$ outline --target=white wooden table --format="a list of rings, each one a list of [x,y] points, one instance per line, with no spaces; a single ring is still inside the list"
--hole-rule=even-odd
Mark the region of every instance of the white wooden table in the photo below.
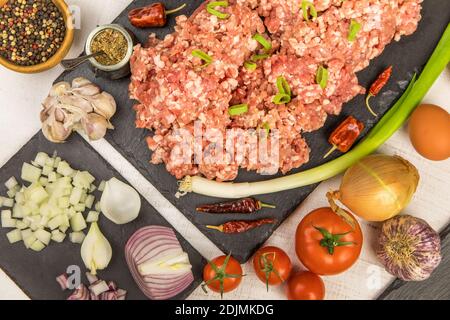
[[[0,166],[7,162],[40,128],[39,115],[41,101],[45,98],[53,81],[63,71],[59,66],[50,71],[35,75],[22,75],[0,68]],[[391,138],[379,151],[385,153],[401,155],[416,165],[421,174],[421,183],[415,197],[406,212],[426,219],[434,228],[439,230],[450,222],[450,199],[448,191],[450,186],[450,161],[435,163],[422,158],[413,150],[406,132],[403,128]],[[365,241],[361,258],[352,269],[341,275],[325,278],[327,299],[375,299],[393,279],[378,263],[373,251],[377,226],[362,222]],[[92,144],[95,149],[123,175],[199,252],[209,259],[222,253],[204,236],[175,208],[133,167],[115,150],[105,140]],[[130,0],[104,0],[100,1],[80,0],[68,0],[69,4],[80,7],[81,29],[76,31],[74,45],[69,55],[74,58],[81,52],[88,32],[98,25],[110,22],[129,4]],[[295,255],[293,236],[298,223],[310,210],[326,205],[325,192],[338,186],[340,176],[320,185],[301,206],[295,213],[289,217],[267,242],[272,245],[276,245],[286,250],[290,255],[297,269],[302,269]],[[284,299],[284,288],[272,288],[268,294],[264,286],[254,275],[251,265],[247,263],[244,267],[246,275],[241,286],[235,291],[226,295],[224,299]],[[425,100],[442,106],[450,111],[450,71],[448,68],[429,93]],[[0,270],[0,299],[28,299],[25,294]],[[199,287],[189,298],[194,299],[219,299],[219,295],[211,294],[207,295]]]

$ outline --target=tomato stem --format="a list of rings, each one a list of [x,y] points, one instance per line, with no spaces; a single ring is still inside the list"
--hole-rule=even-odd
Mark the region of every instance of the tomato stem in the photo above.
[[[353,230],[343,233],[337,234],[333,234],[324,228],[322,228],[314,226],[315,229],[319,231],[322,235],[323,239],[320,240],[320,245],[323,247],[327,248],[329,254],[333,256],[335,249],[335,247],[353,245],[357,244],[354,242],[350,242],[340,241],[340,239],[346,235],[351,233]]]
[[[207,261],[215,273],[215,274],[214,278],[204,282],[201,286],[204,292],[207,293],[206,287],[210,284],[215,281],[219,281],[221,298],[223,298],[224,288],[224,280],[228,278],[241,278],[245,275],[234,274],[230,274],[226,273],[226,268],[228,264],[231,257],[231,253],[229,254],[228,254],[223,263],[220,269],[218,268],[216,264],[211,261]]]

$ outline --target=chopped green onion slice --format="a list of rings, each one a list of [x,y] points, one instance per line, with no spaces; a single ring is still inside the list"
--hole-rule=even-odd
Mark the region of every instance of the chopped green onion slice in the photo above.
[[[253,39],[260,43],[264,48],[266,51],[270,51],[272,49],[272,45],[263,35],[259,34],[255,34],[252,38]]]
[[[269,136],[271,128],[270,127],[269,123],[265,122],[263,125],[263,127],[266,131],[266,136]]]
[[[320,66],[317,71],[316,78],[316,83],[319,84],[322,89],[325,89],[327,85],[329,75],[328,71],[325,67],[321,66]]]
[[[348,39],[351,43],[352,42],[356,39],[356,37],[362,26],[362,25],[355,20],[351,20],[349,33],[348,35]]]
[[[291,100],[291,96],[285,93],[278,93],[273,99],[273,103],[278,105],[285,104],[289,103]]]
[[[277,86],[279,93],[287,94],[287,95],[291,96],[291,90],[289,85],[287,81],[283,76],[279,76],[277,79]]]
[[[208,3],[206,8],[209,13],[216,16],[220,19],[225,19],[229,18],[230,15],[226,13],[221,12],[215,9],[215,7],[224,7],[224,8],[228,7],[228,1],[214,1],[209,3]]]
[[[315,8],[313,3],[309,1],[307,1],[303,0],[301,5],[302,7],[303,16],[306,21],[308,21],[310,20],[310,16],[313,18],[317,18],[317,12]]]
[[[244,67],[248,70],[252,71],[256,70],[257,66],[257,64],[255,62],[251,61],[247,61],[244,63]]]
[[[256,62],[257,61],[266,59],[270,56],[266,53],[262,53],[264,54],[256,54],[252,55],[251,60]]]
[[[191,52],[192,56],[199,58],[205,62],[206,63],[202,66],[205,67],[211,64],[213,60],[212,57],[207,54],[201,50],[196,49]]]
[[[229,107],[228,112],[230,116],[237,116],[245,113],[248,112],[248,105],[246,104],[238,104],[240,105],[236,105]]]

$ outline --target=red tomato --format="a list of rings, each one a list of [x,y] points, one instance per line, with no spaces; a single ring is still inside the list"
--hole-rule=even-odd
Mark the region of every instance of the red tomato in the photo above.
[[[284,282],[288,279],[292,269],[291,261],[289,257],[282,249],[273,246],[269,246],[260,249],[257,251],[253,259],[253,265],[256,273],[259,279],[265,283],[266,283],[267,289],[269,285],[278,285]]]
[[[306,216],[299,224],[296,232],[296,252],[298,257],[304,266],[312,272],[321,275],[331,275],[338,274],[350,268],[356,261],[360,254],[363,242],[363,236],[358,222],[350,213],[344,212],[346,219],[336,213],[330,208],[321,208],[313,211]]]
[[[222,293],[229,292],[237,288],[241,282],[243,274],[242,268],[238,261],[229,255],[227,256],[221,256],[216,258],[209,262],[204,268],[203,273],[203,277],[204,283],[201,287],[205,290],[205,286],[209,287],[212,291]]]
[[[325,287],[323,282],[321,278],[317,275],[309,271],[305,271],[294,275],[290,278],[287,284],[287,296],[289,300],[323,300],[325,295]]]

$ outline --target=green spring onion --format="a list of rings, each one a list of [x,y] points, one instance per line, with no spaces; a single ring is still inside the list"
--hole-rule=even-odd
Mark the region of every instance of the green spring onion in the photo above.
[[[277,79],[277,87],[279,92],[282,93],[286,94],[290,96],[291,96],[291,90],[289,85],[287,81],[283,76],[279,76]]]
[[[202,67],[206,67],[210,65],[213,61],[213,58],[207,54],[203,51],[198,49],[196,49],[192,51],[191,55],[195,57],[199,58],[205,62],[206,63],[202,65]]]
[[[319,84],[322,89],[325,89],[327,85],[328,81],[329,75],[328,69],[322,66],[320,66],[317,71],[316,76],[316,83]]]
[[[449,24],[439,43],[417,81],[413,78],[403,95],[363,140],[353,149],[344,155],[327,163],[299,173],[279,178],[263,181],[250,183],[246,182],[242,183],[222,182],[212,181],[198,176],[185,178],[180,184],[178,196],[191,192],[213,197],[228,198],[242,198],[256,195],[273,193],[297,188],[317,183],[331,178],[343,172],[361,159],[374,152],[394,134],[405,122],[439,76],[445,69],[450,60],[450,24]]]
[[[350,28],[348,36],[348,40],[351,42],[355,41],[356,37],[362,26],[362,25],[355,20],[352,19],[350,24]]]
[[[229,18],[230,15],[226,13],[221,12],[215,9],[217,7],[224,7],[224,8],[228,7],[228,1],[214,1],[209,3],[208,3],[206,8],[209,13],[216,16],[220,19],[225,19]]]
[[[283,76],[279,76],[276,83],[278,90],[278,94],[274,97],[272,102],[277,105],[290,103],[291,99],[291,90],[289,85],[287,81]]]
[[[229,107],[228,112],[230,116],[236,116],[244,114],[247,112],[248,112],[248,105],[246,104],[239,104],[237,105],[236,105]]]
[[[254,54],[253,56],[252,54],[251,60],[255,62],[266,59],[269,57],[269,54]]]
[[[309,1],[307,1],[303,0],[301,5],[302,7],[303,16],[306,21],[308,21],[310,20],[310,16],[313,18],[317,18],[317,11],[315,8],[313,3]]]
[[[252,38],[253,39],[260,43],[264,48],[266,51],[270,51],[272,49],[272,45],[263,35],[259,34],[255,34]]]
[[[248,70],[252,71],[256,70],[257,66],[257,64],[255,62],[251,61],[247,61],[244,63],[244,67]]]
[[[291,100],[291,96],[287,94],[283,93],[279,93],[273,98],[272,102],[277,105],[286,104],[290,102]]]

